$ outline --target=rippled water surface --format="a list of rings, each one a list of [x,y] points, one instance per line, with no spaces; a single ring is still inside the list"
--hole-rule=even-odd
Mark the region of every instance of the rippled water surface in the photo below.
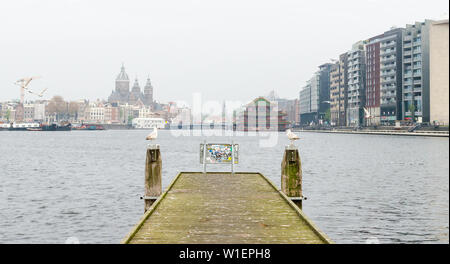
[[[69,238],[75,237],[82,243],[118,243],[127,234],[143,213],[143,201],[138,198],[143,194],[144,168],[146,143],[143,139],[148,131],[110,131],[33,132],[0,132],[0,243],[63,243]],[[303,166],[303,188],[308,200],[304,202],[304,212],[336,243],[365,243],[367,239],[377,239],[382,243],[449,243],[449,139],[445,138],[302,133],[299,145]],[[160,131],[158,142],[161,146],[163,161],[163,188],[167,186],[178,171],[200,171],[198,147],[203,137],[174,137],[170,131]],[[261,137],[243,136],[233,138],[241,147],[239,171],[260,171],[279,186],[280,182],[280,165],[284,148],[289,143],[284,135],[280,133],[276,147],[264,148],[259,146]],[[228,137],[214,137],[207,140],[226,142]],[[227,166],[212,168],[216,170],[229,170]]]

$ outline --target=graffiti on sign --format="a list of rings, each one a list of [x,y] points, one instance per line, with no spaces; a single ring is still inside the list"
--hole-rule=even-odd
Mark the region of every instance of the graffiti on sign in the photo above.
[[[205,163],[210,164],[231,164],[233,160],[232,156],[234,152],[234,164],[238,164],[239,148],[239,144],[205,144],[200,144],[200,163],[203,164],[203,159],[205,159]],[[205,152],[206,150],[206,156]]]

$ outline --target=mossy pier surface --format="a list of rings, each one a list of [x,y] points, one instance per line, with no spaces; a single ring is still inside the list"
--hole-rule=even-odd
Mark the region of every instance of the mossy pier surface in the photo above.
[[[183,172],[178,174],[170,186],[146,212],[140,221],[121,243],[225,243],[279,243],[314,244],[331,243],[327,236],[319,230],[287,196],[276,188],[266,177],[259,173],[195,173]]]

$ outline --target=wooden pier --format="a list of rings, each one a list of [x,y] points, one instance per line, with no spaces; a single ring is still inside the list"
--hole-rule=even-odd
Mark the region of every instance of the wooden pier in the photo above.
[[[122,243],[131,244],[147,243],[168,244],[184,243],[189,244],[206,244],[217,243],[230,244],[239,243],[322,244],[332,243],[330,239],[323,233],[308,219],[300,208],[302,197],[289,197],[264,176],[260,173],[194,172],[180,172],[168,187],[158,198],[149,196],[146,201],[146,212],[129,234],[123,239]],[[296,177],[301,176],[301,170],[288,168],[293,165],[300,167],[298,150],[286,150],[283,164],[283,174],[295,171],[291,174]],[[296,181],[285,176],[283,189],[287,190],[291,186],[300,190],[301,196],[301,178]],[[147,155],[157,155],[156,159],[147,156],[147,162],[151,161],[160,162],[159,148],[155,154],[155,150],[148,150]],[[151,178],[147,176],[158,170],[148,169],[146,179]]]

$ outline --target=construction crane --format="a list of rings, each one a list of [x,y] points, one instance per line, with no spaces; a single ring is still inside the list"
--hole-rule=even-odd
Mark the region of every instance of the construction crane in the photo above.
[[[24,102],[25,92],[26,91],[31,94],[38,95],[36,96],[42,97],[45,92],[47,89],[48,88],[43,89],[40,93],[34,93],[30,88],[29,90],[28,86],[32,80],[40,78],[40,76],[35,76],[33,77],[27,77],[17,80],[14,84],[18,85],[20,88],[20,102],[23,106]]]
[[[47,88],[44,88],[40,93],[36,93],[30,90],[26,90],[29,92],[27,93],[33,94],[39,97],[43,97],[43,95],[47,90]]]

